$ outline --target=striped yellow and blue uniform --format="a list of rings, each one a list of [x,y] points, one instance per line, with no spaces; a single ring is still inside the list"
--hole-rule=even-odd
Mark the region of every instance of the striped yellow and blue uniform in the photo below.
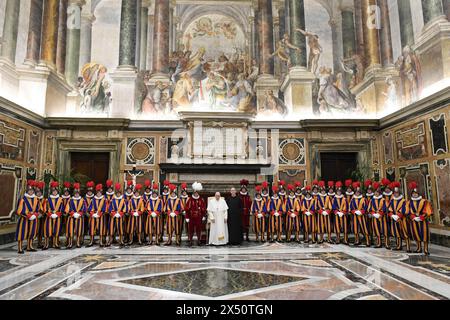
[[[84,216],[86,212],[85,200],[81,197],[76,198],[72,197],[69,201],[67,206],[66,211],[69,214],[67,222],[66,232],[66,236],[71,238],[75,236],[80,237],[84,234]],[[80,218],[75,218],[74,215],[76,213],[80,214]]]
[[[38,223],[37,218],[39,209],[39,200],[35,197],[30,197],[24,196],[18,203],[16,212],[19,216],[16,232],[16,240],[21,241],[29,239],[30,240],[34,240],[37,235],[38,227]],[[30,220],[31,215],[35,215],[37,219]]]
[[[45,219],[44,232],[44,237],[48,238],[51,237],[59,237],[62,229],[62,215],[64,211],[63,203],[63,199],[59,196],[56,197],[50,196],[47,203],[47,210]],[[59,217],[55,218],[51,218],[52,214],[55,214]]]
[[[101,236],[107,235],[107,231],[106,216],[107,202],[106,198],[102,196],[103,197],[96,197],[91,201],[89,206],[87,210],[90,216],[88,225],[89,235],[94,237],[97,233]],[[99,217],[98,218],[92,217],[96,212]]]
[[[317,197],[316,204],[317,208],[316,206],[317,214],[316,212],[317,233],[321,235],[323,235],[327,231],[330,235],[332,231],[331,217],[329,213],[326,217],[321,213],[324,211],[330,211],[332,207],[331,201],[329,196],[326,194],[319,194]]]
[[[383,196],[381,196],[378,198],[374,196],[370,201],[367,208],[368,213],[372,215],[376,213],[380,214],[380,218],[376,218],[372,216],[371,220],[372,224],[372,230],[375,236],[379,238],[383,235],[388,235],[389,229],[388,231],[387,217],[386,219],[387,208],[385,200]]]
[[[161,227],[160,216],[162,214],[163,208],[163,203],[160,197],[156,197],[158,198],[150,198],[150,199],[147,205],[147,211],[148,213],[145,225],[145,233],[151,237],[152,237],[153,233],[153,228],[157,228],[155,232],[159,235],[161,231]],[[156,217],[152,217],[150,214],[154,212],[158,215]]]
[[[340,196],[336,195],[333,200],[332,205],[332,209],[335,214],[334,223],[335,232],[338,234],[342,231],[346,236],[348,233],[348,218],[347,220],[349,209],[349,204],[346,197],[343,195]],[[340,217],[338,214],[338,212],[342,212],[344,216]]]
[[[282,216],[285,211],[286,213],[285,204],[281,198],[274,198],[272,197],[269,201],[268,205],[270,214],[269,231],[271,233],[277,232],[280,236],[280,234],[282,230]],[[280,215],[278,217],[274,216],[277,211]]]
[[[366,202],[364,198],[365,197],[359,196],[361,197],[354,196],[353,197],[350,203],[350,211],[352,212],[353,216],[352,221],[354,235],[357,236],[357,234],[362,233],[366,236],[368,236],[369,232],[366,215]],[[363,214],[358,216],[358,215],[354,212],[359,211]]]
[[[128,212],[130,216],[129,220],[128,221],[127,229],[128,233],[132,236],[135,232],[138,233],[142,233],[144,228],[143,214],[144,214],[145,209],[145,205],[144,201],[142,197],[136,198],[133,197],[128,203]],[[133,214],[138,211],[139,216],[135,217]]]
[[[408,208],[406,200],[402,197],[400,198],[393,197],[390,201],[388,208],[389,213],[390,221],[389,225],[390,235],[396,238],[400,238],[405,240],[409,239],[410,233],[410,222],[408,218],[407,219],[408,213]],[[399,219],[396,221],[391,217],[394,215],[398,215]]]
[[[428,224],[428,220],[432,213],[432,208],[430,202],[425,199],[421,198],[418,200],[409,200],[408,205],[409,216],[410,218],[411,233],[410,237],[417,241],[429,242],[430,238],[430,232]],[[417,222],[413,219],[418,216],[421,220]]]
[[[316,223],[315,218],[316,204],[316,199],[313,197],[309,197],[311,198],[304,197],[302,203],[303,220],[304,232],[307,234],[311,233],[314,234],[316,233]],[[308,212],[308,211],[312,214],[309,216],[304,213]]]
[[[266,228],[265,225],[265,215],[267,212],[267,208],[263,199],[262,198],[260,199],[255,199],[252,203],[251,209],[250,209],[252,214],[254,217],[254,233],[255,231],[257,238],[260,234],[264,239],[264,233]],[[258,214],[262,214],[262,218],[258,218]]]
[[[111,202],[110,204],[109,211],[110,215],[109,232],[110,236],[114,236],[116,232],[121,236],[124,234],[124,222],[123,217],[125,213],[126,211],[127,213],[127,204],[124,198],[122,197],[118,198],[114,197]],[[115,216],[116,212],[120,214],[120,217],[116,218]]]

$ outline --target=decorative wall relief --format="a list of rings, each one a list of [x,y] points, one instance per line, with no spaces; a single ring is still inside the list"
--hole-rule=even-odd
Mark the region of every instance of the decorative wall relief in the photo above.
[[[28,133],[29,133],[28,138],[28,151],[27,162],[30,164],[35,164],[37,163],[39,158],[40,140],[41,135],[40,132],[33,130],[29,130]]]
[[[111,93],[111,82],[108,77],[108,71],[106,67],[100,64],[93,62],[85,64],[81,71],[81,76],[79,79],[78,88],[82,101],[80,107],[80,111],[83,113],[108,114],[112,100]]]
[[[408,187],[409,183],[414,181],[417,182],[419,194],[428,199],[430,199],[429,171],[429,167],[428,163],[419,164],[405,167],[400,167],[399,170],[400,176],[403,180],[404,184],[403,186],[404,190],[408,190],[408,198],[410,197]]]
[[[183,159],[187,156],[187,152],[186,147],[187,139],[183,138],[179,137],[181,138],[169,138],[168,140],[167,157],[170,161],[170,162],[174,162],[176,163],[179,159]]]
[[[377,166],[379,165],[379,155],[378,142],[376,136],[373,136],[371,139],[372,158],[372,165]]]
[[[126,165],[138,165],[140,166],[145,165],[155,165],[155,140],[154,136],[149,138],[128,138],[127,142],[126,157]]]
[[[279,139],[279,164],[282,165],[292,166],[297,165],[305,165],[305,156],[306,152],[305,147],[305,140],[302,138],[291,138],[287,139]]]
[[[435,211],[435,216],[438,216],[439,224],[450,227],[450,168],[450,159],[443,159],[434,161],[434,166],[436,181],[437,207]]]
[[[382,139],[384,150],[384,160],[385,164],[393,164],[394,162],[394,146],[393,142],[392,133],[390,132],[385,132],[383,135]]]
[[[13,213],[15,209],[17,203],[18,191],[20,185],[21,179],[21,172],[22,168],[14,166],[8,166],[0,164],[0,220],[9,219]]]
[[[429,121],[431,136],[433,155],[446,154],[448,151],[447,131],[445,114],[441,114],[437,116],[430,118]]]
[[[386,171],[386,175],[385,175],[387,179],[389,179],[391,181],[395,181],[396,179],[396,177],[395,168],[387,168]]]
[[[25,139],[26,129],[22,127],[6,121],[0,121],[0,158],[20,161],[24,161],[25,145]]]
[[[395,132],[397,151],[397,157],[399,161],[404,161],[422,158],[427,156],[427,152],[426,145],[427,141],[425,131],[425,122],[420,122],[420,123],[406,127]]]
[[[44,164],[47,165],[51,165],[53,164],[54,146],[54,137],[51,135],[46,135],[45,140],[45,146],[44,153],[45,151],[44,160]]]
[[[279,171],[279,179],[281,180],[285,180],[287,184],[293,184],[297,181],[301,182],[303,186],[305,179],[306,181],[306,171],[304,170],[293,170],[287,169],[289,170],[285,170]]]

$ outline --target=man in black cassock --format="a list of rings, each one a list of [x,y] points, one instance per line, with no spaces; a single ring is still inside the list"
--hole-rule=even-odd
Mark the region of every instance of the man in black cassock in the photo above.
[[[239,245],[243,242],[242,225],[242,217],[243,211],[242,202],[239,196],[238,196],[235,188],[230,189],[231,196],[227,199],[228,211],[228,220],[227,220],[229,236],[229,245]]]

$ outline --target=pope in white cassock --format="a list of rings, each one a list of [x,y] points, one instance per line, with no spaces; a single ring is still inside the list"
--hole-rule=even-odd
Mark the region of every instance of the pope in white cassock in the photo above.
[[[221,196],[219,192],[217,192],[214,197],[209,201],[207,209],[208,213],[208,222],[210,223],[210,227],[209,244],[216,245],[224,245],[228,243],[228,228],[227,223],[228,211],[228,207],[226,202]]]

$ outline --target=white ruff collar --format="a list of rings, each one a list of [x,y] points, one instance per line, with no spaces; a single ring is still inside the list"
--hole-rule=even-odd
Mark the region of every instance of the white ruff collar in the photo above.
[[[200,198],[200,196],[192,195],[192,198],[196,200]]]
[[[269,196],[268,192],[267,194],[262,194],[262,197],[269,197]]]
[[[45,196],[35,196],[40,200],[42,200],[44,197]]]
[[[141,196],[135,197],[137,196],[133,195],[133,199],[141,199]]]
[[[113,190],[112,192],[106,192],[106,195],[111,196],[115,194]]]
[[[312,192],[312,196],[316,196],[320,194],[317,192]]]
[[[123,199],[123,195],[122,195],[119,197],[118,197],[115,195],[114,194],[114,199],[119,200]]]
[[[373,199],[374,199],[378,200],[384,197],[382,196],[384,195],[375,196],[374,194]]]
[[[280,197],[276,197],[272,196],[273,201],[274,200],[278,200],[279,198]]]
[[[394,196],[393,199],[395,200],[399,200],[403,199],[403,195],[400,195],[397,197]]]
[[[288,197],[291,199],[295,199],[296,198],[294,194],[294,196],[289,195]]]
[[[357,199],[361,199],[362,197],[362,195],[356,196],[357,195],[353,195],[353,198]]]
[[[240,191],[240,194],[244,196],[249,194],[247,193],[249,192],[244,192]]]
[[[186,195],[181,195],[180,197],[184,199],[188,198],[190,196]]]
[[[56,199],[60,197],[59,194],[55,196],[53,195],[48,196],[53,199]]]
[[[169,200],[170,199],[174,200],[178,198],[176,195],[174,196],[169,196]]]
[[[104,197],[102,194],[101,197],[95,196],[95,199],[100,200],[104,198]]]
[[[301,196],[302,194],[303,193],[299,193],[295,192],[296,197],[297,196]]]
[[[319,196],[324,197],[328,195],[327,193],[323,194],[324,193],[320,193]]]
[[[306,195],[304,199],[307,200],[312,200],[313,199],[311,195],[307,196]]]
[[[64,199],[68,199],[72,197],[69,195],[62,195],[63,200]]]
[[[279,192],[279,196],[284,196],[287,194],[284,192]]]
[[[86,197],[89,198],[93,198],[95,195],[94,194],[90,195],[86,194]]]
[[[148,196],[152,195],[152,192],[146,193],[148,192],[144,192],[144,195]]]
[[[354,192],[349,192],[351,193],[347,192],[346,191],[346,195],[349,196],[353,196],[354,194]]]
[[[374,193],[366,193],[366,196],[369,197],[373,197],[374,195]]]
[[[329,196],[335,196],[335,192],[331,193],[328,193]]]
[[[263,200],[262,198],[256,198],[255,196],[254,200],[259,202]]]
[[[131,197],[135,194],[133,192],[131,193],[126,192],[125,195],[125,196],[130,197]]]
[[[169,192],[162,192],[163,197],[164,196],[168,196],[169,194]]]
[[[31,195],[30,195],[27,193],[25,193],[25,197],[32,199],[36,197],[36,195],[35,194]]]
[[[422,196],[418,196],[420,197],[411,197],[411,200],[416,201],[423,199],[422,198]]]
[[[74,196],[71,198],[74,200],[80,200],[81,198],[81,196],[76,197]]]
[[[383,195],[386,196],[390,196],[394,193],[391,191],[389,193],[383,192]]]
[[[343,194],[339,195],[337,195],[336,193],[335,198],[339,198],[340,199],[344,197],[344,195]]]
[[[153,193],[151,197],[149,198],[152,200],[157,200],[159,198],[157,194]]]

